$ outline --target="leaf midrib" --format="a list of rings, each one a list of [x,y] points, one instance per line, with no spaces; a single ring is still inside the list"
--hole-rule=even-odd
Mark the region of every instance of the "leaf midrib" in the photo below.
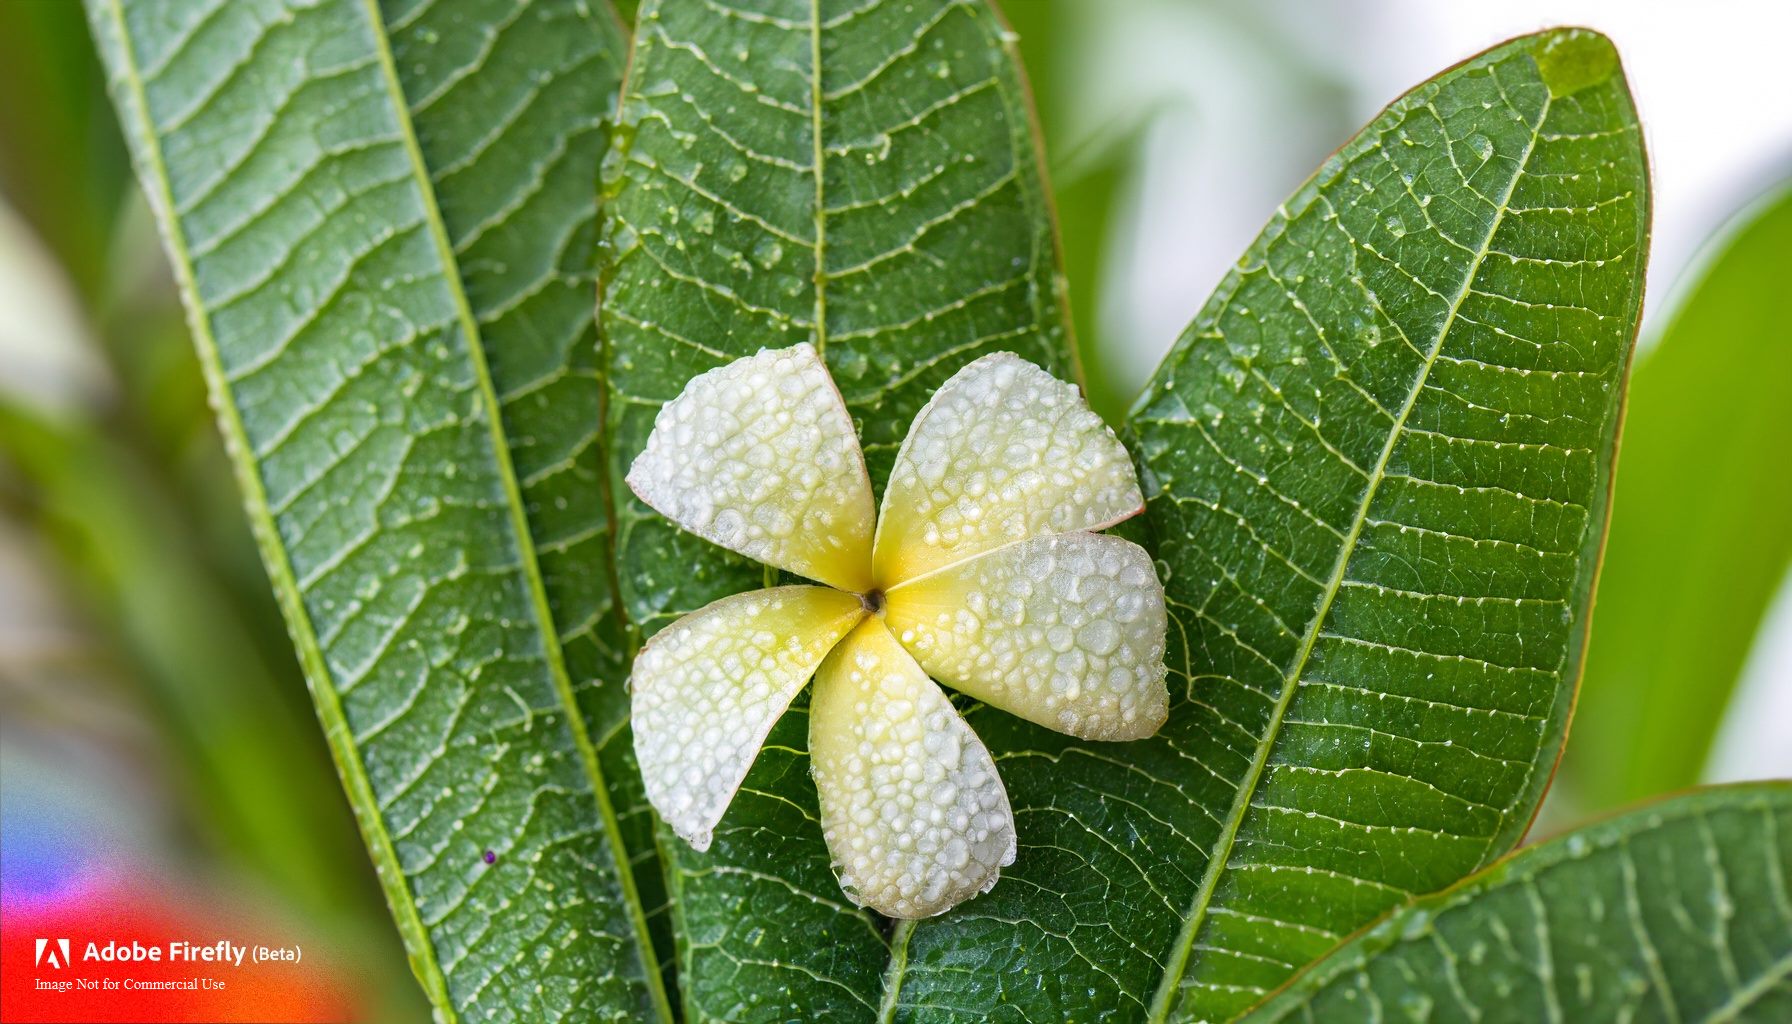
[[[173,257],[170,261],[184,294],[202,368],[217,402],[220,424],[275,594],[287,618],[334,761],[348,791],[356,819],[378,868],[377,875],[420,981],[441,1019],[451,1024],[459,1020],[429,929],[425,926],[348,723],[287,550],[281,540],[240,411],[223,367],[209,317],[193,296],[200,295],[185,233],[179,222],[160,136],[150,115],[146,88],[121,0],[106,0],[106,10],[115,32],[133,116],[138,122],[155,195],[166,216],[158,217]],[[658,964],[604,777],[575,697],[537,555],[481,333],[470,305],[413,122],[377,0],[363,0],[362,6],[381,67],[382,79],[424,208],[424,215],[466,343],[505,495],[507,509],[549,671],[595,799],[640,954],[643,977],[661,1021],[674,1020],[661,980]]]
[[[245,509],[315,702],[331,755],[348,792],[356,821],[377,867],[377,876],[422,987],[446,1024],[457,1024],[459,1017],[448,997],[446,979],[408,884],[346,717],[285,546],[281,543],[263,480],[253,461],[253,448],[222,364],[209,317],[195,297],[200,294],[185,232],[180,225],[161,142],[149,110],[147,93],[121,0],[106,0],[106,9],[113,26],[129,98],[158,203],[165,216],[157,217],[171,254],[170,263],[182,292],[201,367],[213,395],[234,471],[245,498]]]
[[[1763,847],[1770,876],[1778,877],[1771,855],[1776,843],[1775,802],[1789,785],[1784,779],[1710,785],[1675,796],[1650,801],[1541,844],[1508,852],[1492,864],[1440,890],[1389,910],[1335,949],[1287,980],[1241,1020],[1292,1020],[1287,1004],[1291,998],[1312,1017],[1307,1002],[1349,973],[1362,978],[1381,956],[1391,954],[1406,938],[1376,948],[1375,937],[1398,934],[1423,917],[1431,924],[1426,934],[1435,935],[1439,920],[1518,887],[1535,892],[1539,879],[1585,858],[1617,850],[1628,906],[1626,915],[1636,947],[1651,974],[1650,990],[1657,1000],[1663,1020],[1682,1021],[1678,1001],[1661,974],[1658,952],[1640,915],[1635,888],[1637,865],[1632,846],[1637,839],[1697,821],[1708,853],[1717,841],[1709,826],[1713,812],[1761,813],[1767,838]],[[1723,1024],[1741,1019],[1741,1015],[1792,974],[1792,952],[1785,952],[1754,972],[1746,983],[1737,982],[1723,1003],[1692,1019],[1700,1024]],[[1577,838],[1587,842],[1581,853],[1573,852],[1569,842]],[[1774,886],[1777,895],[1784,896],[1783,887]]]
[[[540,566],[503,419],[501,405],[486,356],[483,335],[461,280],[459,265],[416,132],[377,0],[362,0],[378,51],[385,84],[425,209],[425,217],[465,338],[504,491],[507,514],[516,540],[519,564],[528,585],[543,653],[581,763],[591,787],[631,925],[645,983],[660,1020],[670,1023],[674,1019],[663,984],[645,913],[634,882],[629,851],[624,848],[608,787],[573,688]]]
[[[1455,326],[1458,315],[1505,216],[1518,182],[1523,178],[1554,98],[1546,95],[1512,177],[1499,200],[1483,241],[1479,244],[1406,399],[1388,433],[1386,442],[1373,468],[1333,568],[1272,713],[1268,727],[1225,820],[1170,957],[1170,961],[1152,1001],[1149,1020],[1155,1024],[1166,1022],[1186,971],[1195,940],[1229,860],[1230,853],[1277,741],[1283,720],[1345,574],[1394,449],[1445,341]]]
[[[815,297],[813,318],[814,345],[818,356],[825,356],[827,334],[825,241],[826,233],[825,180],[825,150],[822,132],[822,108],[824,97],[822,82],[821,45],[822,18],[819,0],[810,0],[811,15],[810,34],[811,67],[810,72],[812,152],[813,156],[814,200],[813,226],[814,230],[813,257],[814,261],[813,282]]]
[[[891,1024],[900,1006],[900,994],[908,959],[908,945],[916,923],[914,920],[899,920],[896,924],[889,938],[890,960],[886,968],[883,995],[876,1020],[878,1024]]]

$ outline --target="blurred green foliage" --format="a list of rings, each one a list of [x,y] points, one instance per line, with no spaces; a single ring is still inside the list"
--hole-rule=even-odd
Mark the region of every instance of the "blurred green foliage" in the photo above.
[[[1723,715],[1767,609],[1792,563],[1792,473],[1786,472],[1787,446],[1792,439],[1792,292],[1787,286],[1788,260],[1792,258],[1792,183],[1783,183],[1722,231],[1698,277],[1671,302],[1656,345],[1641,357],[1633,375],[1610,532],[1579,705],[1561,773],[1567,796],[1581,813],[1604,810],[1698,783]]]
[[[19,2],[0,5],[0,92],[8,101],[0,106],[0,185],[13,204],[23,210],[84,296],[93,299],[101,293],[121,198],[132,185],[129,168],[79,6],[53,2]]]
[[[1048,185],[1053,194],[1077,356],[1082,364],[1084,388],[1091,404],[1107,421],[1118,424],[1132,398],[1115,380],[1101,354],[1105,350],[1098,321],[1100,269],[1106,262],[1124,184],[1134,167],[1148,119],[1143,112],[1121,121],[1093,138],[1068,138],[1069,108],[1076,85],[1073,49],[1067,26],[1070,3],[1060,0],[1023,0],[1002,7],[1010,26],[1019,37],[1017,44],[1034,98],[1038,131],[1044,139]]]

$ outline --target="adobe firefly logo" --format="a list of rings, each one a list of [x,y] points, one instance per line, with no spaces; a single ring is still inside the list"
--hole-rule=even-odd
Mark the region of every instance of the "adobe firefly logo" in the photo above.
[[[47,965],[52,968],[66,968],[70,963],[70,940],[66,938],[52,940],[40,937],[35,939],[35,954],[34,965],[39,966]]]

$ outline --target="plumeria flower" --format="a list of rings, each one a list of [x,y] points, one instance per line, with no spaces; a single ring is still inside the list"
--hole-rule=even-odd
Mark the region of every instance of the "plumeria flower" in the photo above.
[[[1164,593],[1148,553],[1129,541],[1095,532],[1141,512],[1141,492],[1129,454],[1072,387],[1008,352],[976,359],[947,381],[920,412],[895,458],[879,516],[850,414],[814,347],[802,344],[746,357],[696,377],[663,409],[627,480],[640,498],[680,527],[723,547],[816,583],[758,590],[718,600],[666,627],[639,653],[631,677],[635,749],[651,803],[680,836],[703,851],[774,723],[812,677],[810,752],[823,832],[843,891],[857,903],[896,918],[930,917],[990,888],[1017,852],[1013,815],[993,757],[932,679],[1032,722],[1082,738],[1123,741],[1152,735],[1166,718]]]

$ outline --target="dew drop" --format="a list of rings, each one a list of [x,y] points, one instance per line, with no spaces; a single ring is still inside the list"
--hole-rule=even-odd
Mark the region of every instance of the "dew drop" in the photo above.
[[[784,253],[781,244],[774,238],[767,236],[755,245],[753,251],[753,259],[762,267],[769,270],[780,262]]]

